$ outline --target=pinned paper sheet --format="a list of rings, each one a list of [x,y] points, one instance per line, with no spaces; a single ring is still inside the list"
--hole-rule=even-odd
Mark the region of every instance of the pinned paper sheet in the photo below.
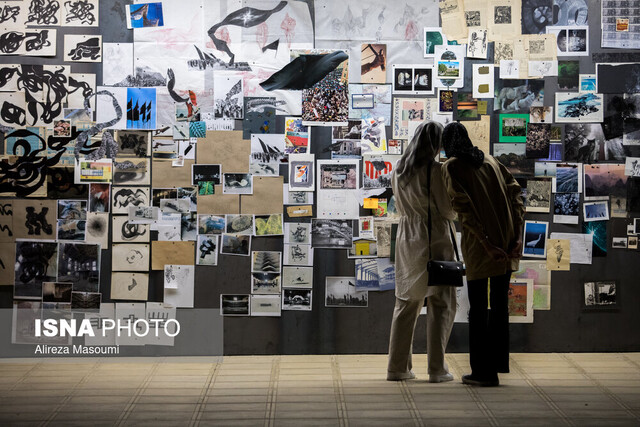
[[[289,217],[303,217],[307,216],[311,217],[312,215],[312,206],[310,205],[304,205],[302,206],[291,206],[287,207],[287,213]]]
[[[377,209],[378,207],[378,199],[376,198],[365,198],[364,201],[364,208],[367,209]]]

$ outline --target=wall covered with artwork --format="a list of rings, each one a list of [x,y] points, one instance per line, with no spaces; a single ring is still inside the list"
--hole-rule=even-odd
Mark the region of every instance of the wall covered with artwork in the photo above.
[[[640,324],[640,289],[635,272],[640,226],[640,17],[613,1],[559,0],[454,0],[402,1],[391,9],[385,1],[188,0],[125,4],[103,0],[13,0],[0,3],[0,131],[4,134],[0,162],[0,307],[18,310],[55,309],[68,316],[115,311],[124,304],[150,314],[152,310],[214,309],[224,317],[224,354],[386,353],[394,299],[394,240],[398,219],[390,183],[393,170],[421,121],[462,122],[475,145],[505,165],[522,186],[526,209],[523,258],[510,286],[511,351],[640,351],[640,338],[619,326]],[[467,289],[460,288],[450,351],[467,351]],[[424,322],[419,320],[415,351],[426,351]]]

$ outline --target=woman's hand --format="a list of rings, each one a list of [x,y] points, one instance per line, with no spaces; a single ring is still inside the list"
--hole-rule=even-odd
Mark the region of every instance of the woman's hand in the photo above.
[[[501,261],[508,260],[509,256],[503,249],[492,244],[486,239],[482,241],[482,245],[485,250],[493,260],[497,261]]]
[[[514,248],[510,251],[509,256],[509,257],[513,259],[517,259],[522,258],[522,250],[523,244],[522,239],[518,239],[515,244]]]

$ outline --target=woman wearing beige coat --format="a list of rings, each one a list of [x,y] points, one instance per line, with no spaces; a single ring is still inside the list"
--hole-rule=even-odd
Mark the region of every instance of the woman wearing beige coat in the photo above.
[[[392,179],[392,187],[400,220],[397,232],[395,253],[396,281],[396,301],[391,328],[387,380],[402,380],[415,378],[412,368],[412,350],[415,325],[426,296],[427,300],[427,345],[429,382],[451,381],[453,377],[448,371],[444,356],[455,316],[456,306],[456,288],[449,286],[428,287],[427,261],[431,258],[441,260],[454,260],[454,252],[449,229],[454,214],[444,185],[440,164],[434,160],[441,147],[442,125],[434,122],[425,122],[419,125],[413,138],[396,166]],[[429,204],[431,208],[432,229],[431,248],[434,254],[429,254],[427,219]],[[427,187],[427,167],[431,162],[431,192]]]

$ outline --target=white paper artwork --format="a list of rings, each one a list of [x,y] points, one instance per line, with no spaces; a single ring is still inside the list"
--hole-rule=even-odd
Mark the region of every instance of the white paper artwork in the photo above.
[[[133,75],[133,58],[134,54],[133,49],[133,43],[103,43],[103,50],[104,55],[103,66],[103,85],[108,86],[126,86],[128,76]]]
[[[589,234],[571,233],[551,232],[549,238],[552,239],[570,240],[570,252],[571,254],[570,263],[575,264],[592,264],[593,235]]]
[[[191,265],[166,265],[164,272],[165,277],[164,280],[165,284],[164,291],[164,303],[170,306],[180,308],[194,308],[194,292],[195,270],[195,266]]]
[[[473,98],[494,98],[494,73],[495,69],[493,64],[473,64],[472,68],[473,72],[473,85],[472,94]]]
[[[403,0],[393,3],[392,8],[386,0],[371,0],[364,2],[356,0],[326,0],[315,3],[316,48],[345,49],[349,51],[349,76],[360,76],[361,56],[361,43],[366,42],[386,43],[388,53],[387,64],[400,63],[404,62],[409,58],[423,58],[423,27],[437,27],[439,23],[439,14],[432,11],[438,10],[437,0],[422,0],[418,2]],[[387,81],[391,81],[391,67],[387,67]]]
[[[504,59],[500,61],[500,70],[499,77],[502,79],[519,79],[520,69],[520,60]]]

